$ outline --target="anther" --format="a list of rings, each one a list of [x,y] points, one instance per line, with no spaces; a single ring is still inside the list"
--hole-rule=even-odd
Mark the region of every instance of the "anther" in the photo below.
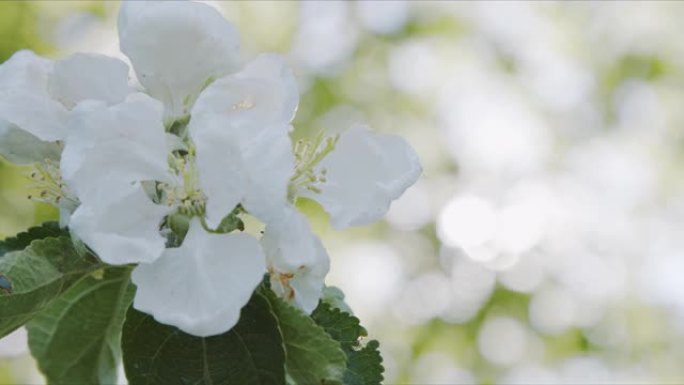
[[[236,104],[235,103],[232,107],[233,110],[246,110],[250,109],[254,107],[254,103],[250,100],[249,99],[245,99]]]

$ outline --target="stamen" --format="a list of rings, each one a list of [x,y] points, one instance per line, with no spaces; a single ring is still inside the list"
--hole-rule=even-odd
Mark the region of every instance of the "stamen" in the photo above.
[[[57,206],[63,203],[76,207],[78,204],[78,199],[67,190],[62,180],[59,166],[55,161],[46,159],[43,163],[36,164],[34,169],[29,172],[28,176],[32,183],[29,188],[35,189],[38,193],[29,195],[28,199],[33,201],[51,204]]]
[[[187,151],[179,152],[174,152],[169,158],[169,165],[178,178],[176,183],[158,183],[157,186],[160,196],[159,203],[165,204],[171,207],[176,207],[180,213],[190,216],[204,216],[206,205],[206,196],[200,191],[199,186],[198,174],[194,160],[195,156],[195,149],[191,144]]]
[[[327,169],[323,168],[316,173],[315,168],[329,153],[333,151],[339,139],[339,134],[332,137],[325,137],[321,130],[312,140],[299,140],[295,143],[294,148],[296,164],[295,173],[291,179],[288,194],[289,198],[293,200],[298,190],[307,190],[316,193],[320,193],[321,189],[317,185],[327,182]]]
[[[234,110],[247,110],[252,109],[255,105],[251,97],[249,97],[233,105],[232,108]]]

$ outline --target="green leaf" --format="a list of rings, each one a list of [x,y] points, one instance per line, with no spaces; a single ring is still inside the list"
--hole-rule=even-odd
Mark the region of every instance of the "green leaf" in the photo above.
[[[130,283],[130,268],[108,268],[100,278],[92,274],[81,279],[27,324],[31,352],[49,384],[117,384],[117,371],[121,355],[121,330],[126,312],[133,298],[134,288]]]
[[[13,237],[0,241],[0,257],[5,254],[12,251],[22,250],[28,246],[33,240],[68,235],[67,231],[60,228],[57,222],[46,222],[38,226],[31,228],[24,232],[20,233]]]
[[[276,319],[266,299],[261,294],[255,294],[250,301],[242,310],[240,320],[234,328],[224,334],[208,337],[198,337],[187,334],[172,326],[158,323],[149,315],[130,308],[123,328],[122,344],[124,366],[130,384],[160,384],[165,385],[182,384],[241,385],[285,385],[285,355],[282,340]],[[184,282],[179,279],[179,286]]]
[[[324,328],[331,337],[340,342],[343,350],[347,356],[347,369],[344,374],[344,385],[378,385],[382,382],[384,369],[382,365],[382,358],[379,352],[379,343],[375,340],[371,340],[364,346],[361,339],[367,336],[367,332],[360,324],[359,319],[338,309],[332,307],[322,301],[312,315],[313,320],[319,325]]]
[[[269,290],[264,290],[265,295],[268,299],[274,312],[277,316],[282,334],[286,352],[286,368],[294,383],[304,385],[341,383],[346,367],[347,357],[341,348],[340,343],[334,340],[307,315],[277,297]]]
[[[358,318],[340,310],[332,307],[328,304],[322,302],[313,313],[312,317],[316,323],[325,329],[330,336],[341,343],[342,347],[345,351],[354,349],[360,347],[360,337],[367,337],[367,331],[361,326]]]
[[[363,385],[380,384],[383,379],[384,368],[382,365],[382,358],[379,351],[379,342],[376,340],[370,340],[362,350],[347,352],[348,356],[347,369],[344,376],[344,384],[349,385]]]
[[[0,291],[0,338],[27,322],[83,276],[89,273],[98,266],[95,262],[79,255],[74,249],[72,241],[69,237],[36,239],[26,249],[7,253],[0,260],[0,275],[11,287],[7,290]]]

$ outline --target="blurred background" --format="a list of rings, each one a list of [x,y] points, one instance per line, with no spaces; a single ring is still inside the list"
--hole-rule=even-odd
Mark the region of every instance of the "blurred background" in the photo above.
[[[332,256],[332,270],[327,282],[343,289],[352,308],[367,327],[371,337],[380,340],[386,366],[385,384],[419,384],[684,383],[684,51],[684,2],[460,2],[418,1],[211,2],[241,31],[245,61],[264,50],[284,53],[298,76],[302,96],[294,135],[305,136],[320,129],[339,130],[361,121],[378,131],[399,133],[415,147],[426,169],[420,181],[392,206],[385,222],[343,232],[333,232],[319,208],[304,206]],[[0,6],[0,62],[24,47],[54,59],[77,51],[94,51],[119,56],[116,29],[117,2],[1,1]],[[56,216],[55,210],[28,201],[26,170],[0,161],[0,239]],[[21,330],[0,342],[0,383],[17,384],[43,382],[26,350],[25,335]]]

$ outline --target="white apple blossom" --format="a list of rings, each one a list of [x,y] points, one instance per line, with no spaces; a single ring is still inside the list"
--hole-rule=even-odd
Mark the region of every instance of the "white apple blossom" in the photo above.
[[[234,56],[235,44],[208,46],[196,53],[199,57],[188,59],[188,52],[179,53],[177,44],[171,42],[179,36],[192,35],[194,40],[215,42],[219,32],[233,28],[221,19],[227,26],[197,27],[210,25],[217,20],[205,5],[196,3],[148,5],[124,3],[120,16],[122,49],[129,53],[139,78],[150,95],[159,98],[164,105],[146,95],[134,94],[118,105],[108,106],[103,103],[84,103],[76,108],[68,124],[70,131],[62,159],[63,177],[82,202],[71,219],[70,227],[106,262],[112,264],[140,263],[133,274],[138,290],[134,306],[195,335],[218,334],[232,328],[241,309],[266,272],[265,256],[257,242],[232,259],[224,256],[236,234],[212,234],[195,220],[181,247],[165,249],[164,217],[177,214],[200,217],[214,228],[240,204],[259,218],[277,217],[287,202],[288,182],[295,170],[289,135],[290,123],[298,102],[297,82],[278,56],[270,55],[260,56],[242,70],[212,82],[217,70]],[[189,309],[175,285],[178,273],[169,267],[186,265],[185,280],[204,282],[193,294],[204,298],[220,298],[220,303]],[[192,111],[189,127],[181,129],[170,149],[164,127],[182,126],[197,94],[206,87]],[[202,266],[188,267],[206,260],[205,254],[224,260],[225,268],[206,278]],[[187,69],[177,68],[175,73],[157,59],[174,55],[187,60]],[[141,39],[154,33],[160,47],[140,48]],[[199,70],[193,66],[196,60],[215,60],[218,66]],[[159,194],[155,203],[145,194],[145,185],[154,187]],[[233,289],[218,297],[214,289],[227,285]],[[184,20],[188,15],[196,20],[190,23],[163,24],[175,20]],[[168,52],[149,55],[149,51],[165,47]],[[177,100],[183,100],[183,109],[177,110]],[[181,80],[186,69],[194,74]],[[172,150],[186,147],[182,153]]]
[[[143,90],[131,93],[126,83],[128,67],[117,59],[81,54],[53,63],[27,52],[19,53],[0,67],[0,152],[21,161],[60,156],[49,142],[64,141],[59,175],[46,174],[69,198],[70,229],[108,265],[136,264],[131,277],[137,288],[134,307],[193,335],[208,336],[227,332],[238,320],[240,311],[268,272],[272,291],[309,314],[317,307],[330,265],[328,254],[306,219],[294,206],[298,197],[314,198],[326,209],[335,228],[367,224],[380,219],[394,199],[415,182],[421,171],[417,156],[408,144],[396,135],[375,134],[357,126],[332,139],[319,138],[312,143],[292,145],[290,135],[299,97],[296,80],[280,55],[264,54],[238,69],[238,37],[232,26],[208,5],[191,2],[136,2],[123,3],[118,22],[121,50],[130,58]],[[239,215],[251,215],[266,224],[262,239],[238,231]]]

